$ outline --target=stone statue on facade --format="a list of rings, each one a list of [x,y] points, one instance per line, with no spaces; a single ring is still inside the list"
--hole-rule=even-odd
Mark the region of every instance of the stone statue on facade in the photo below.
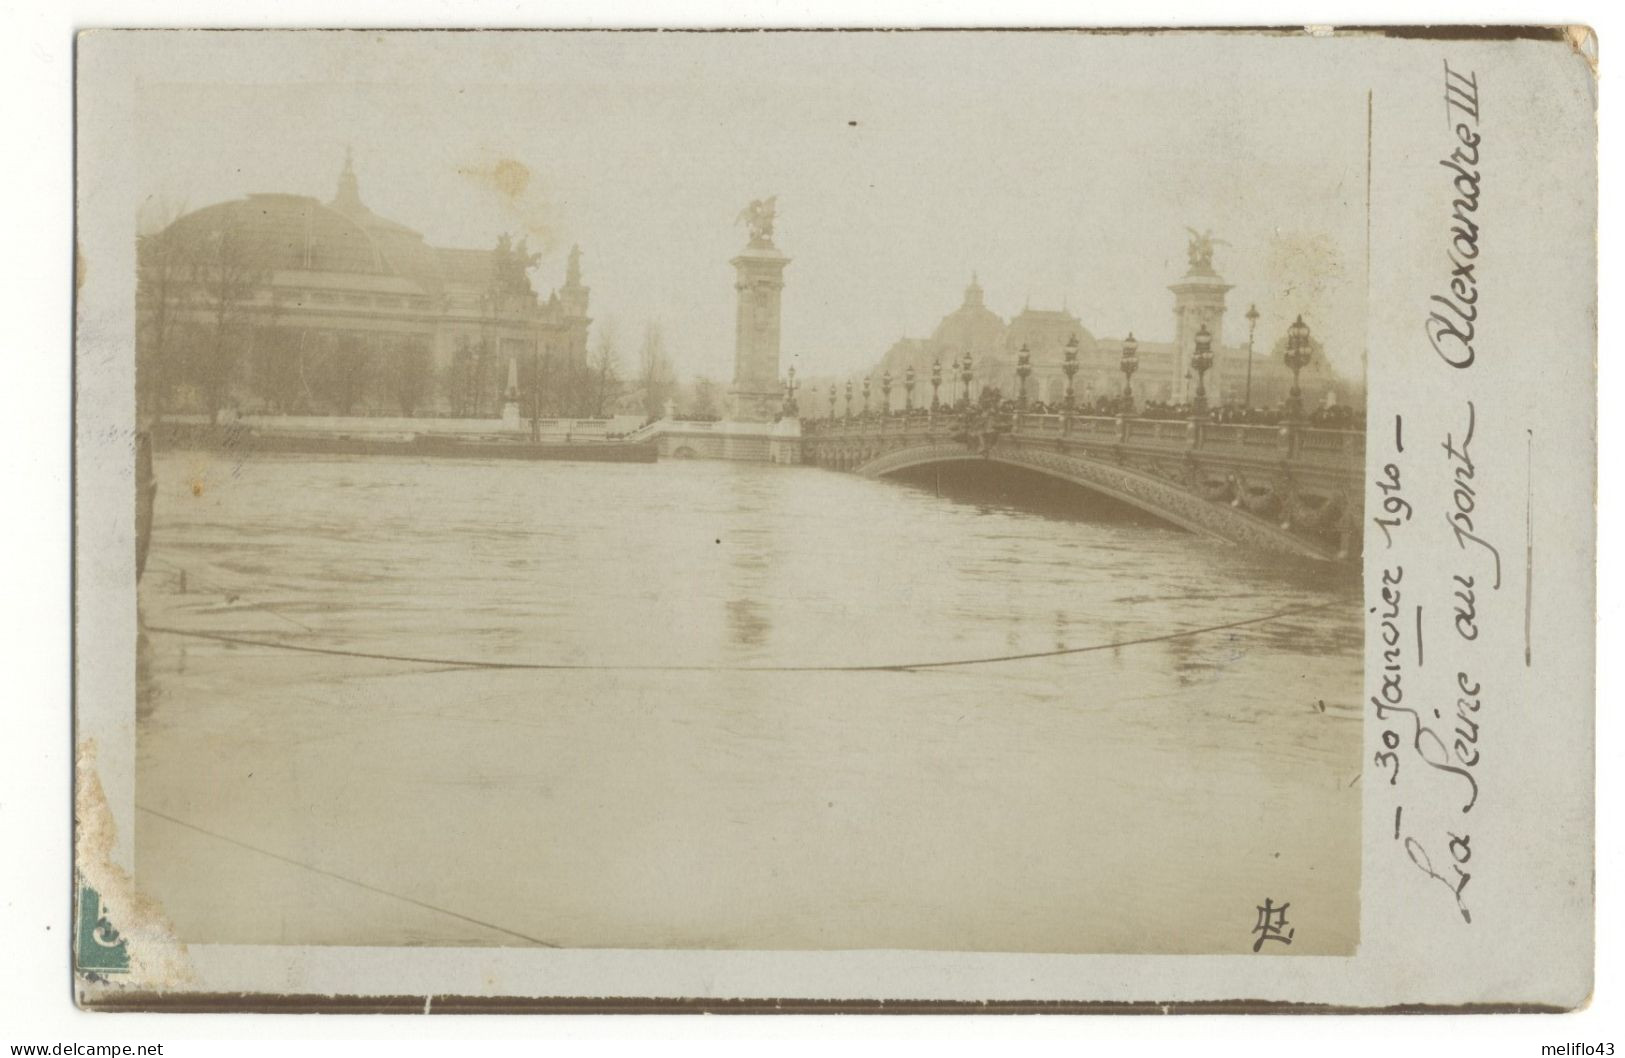
[[[1199,232],[1189,227],[1185,228],[1190,236],[1187,250],[1191,272],[1213,272],[1212,260],[1215,245],[1228,245],[1223,239],[1215,239],[1211,229]]]
[[[770,245],[772,241],[776,207],[776,196],[771,196],[765,199],[754,200],[737,216],[736,221],[744,221],[749,229],[751,243],[757,245]]]
[[[529,252],[526,238],[522,237],[516,242],[505,232],[498,238],[496,247],[492,254],[492,285],[496,293],[503,296],[534,297],[535,293],[528,274],[539,262],[541,255]]]

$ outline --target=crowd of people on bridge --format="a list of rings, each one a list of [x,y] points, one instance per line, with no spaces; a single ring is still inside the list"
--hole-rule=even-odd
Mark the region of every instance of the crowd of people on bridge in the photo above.
[[[1090,401],[1077,400],[1069,412],[1065,401],[1020,401],[1003,396],[998,387],[986,387],[975,401],[962,397],[951,404],[943,402],[935,410],[925,405],[889,410],[870,408],[825,416],[802,416],[803,429],[814,430],[831,421],[870,422],[883,419],[925,419],[934,416],[992,415],[1012,419],[1017,414],[1042,415],[1114,416],[1123,415],[1144,419],[1181,421],[1201,418],[1213,423],[1274,426],[1294,422],[1326,429],[1362,429],[1363,413],[1347,405],[1318,406],[1295,416],[1286,407],[1250,408],[1237,404],[1212,405],[1204,415],[1198,415],[1194,405],[1187,402],[1149,401],[1134,405],[1121,396],[1100,396]]]

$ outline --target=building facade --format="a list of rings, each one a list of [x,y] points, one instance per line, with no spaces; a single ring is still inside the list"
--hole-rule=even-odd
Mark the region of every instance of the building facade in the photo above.
[[[911,366],[916,374],[915,405],[930,404],[932,367],[941,363],[940,400],[950,404],[963,394],[959,363],[968,353],[973,364],[972,396],[993,385],[1006,397],[1018,396],[1017,360],[1025,350],[1032,370],[1026,389],[1028,400],[1058,405],[1065,397],[1066,377],[1062,367],[1069,342],[1077,341],[1079,367],[1074,379],[1076,403],[1086,406],[1124,394],[1121,354],[1130,335],[1099,337],[1066,309],[1025,308],[1007,320],[986,306],[983,289],[974,274],[959,307],[944,316],[929,338],[901,338],[886,352],[872,373],[878,378],[889,370],[894,380],[892,406],[902,408],[901,381]],[[1209,404],[1278,409],[1289,395],[1293,379],[1282,358],[1284,337],[1268,344],[1262,335],[1254,336],[1250,352],[1247,332],[1232,337],[1233,325],[1227,323],[1227,297],[1232,288],[1213,268],[1211,237],[1193,238],[1188,272],[1170,285],[1174,339],[1167,342],[1134,335],[1139,365],[1131,380],[1135,403],[1186,404],[1195,397],[1198,375],[1189,367],[1198,334],[1204,326],[1212,340],[1214,363],[1204,379]],[[1344,378],[1329,364],[1316,341],[1311,362],[1300,375],[1304,405],[1363,403],[1363,379]]]
[[[218,412],[224,409],[312,414],[445,414],[496,417],[515,397],[550,414],[574,413],[561,379],[585,373],[590,289],[582,283],[579,248],[571,249],[562,285],[542,298],[529,278],[538,257],[504,235],[490,250],[431,246],[418,231],[373,213],[363,202],[352,162],[347,159],[331,201],[293,194],[258,194],[192,211],[139,241],[137,337],[142,393],[160,411]]]

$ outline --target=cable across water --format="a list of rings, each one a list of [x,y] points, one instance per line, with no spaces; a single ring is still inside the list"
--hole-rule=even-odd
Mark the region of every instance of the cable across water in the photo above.
[[[1150,636],[1084,646],[970,658],[905,662],[835,665],[825,664],[778,665],[753,664],[595,663],[494,661],[383,653],[215,633],[164,626],[145,626],[147,631],[236,645],[328,656],[425,665],[445,670],[468,669],[539,671],[754,672],[771,673],[820,672],[842,673],[903,672],[1003,663],[1112,650],[1186,638],[1260,624],[1289,617],[1318,612],[1334,605],[1330,602],[1293,608],[1240,620]]]

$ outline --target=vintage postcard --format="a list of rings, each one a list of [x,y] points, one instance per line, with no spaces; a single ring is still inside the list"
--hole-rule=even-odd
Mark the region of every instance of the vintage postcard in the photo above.
[[[1459,30],[740,32],[85,32],[78,41],[76,444],[76,994],[98,1009],[750,1009],[994,1002],[994,1009],[1573,1009],[1591,994],[1596,250],[1595,38],[1583,28]]]

